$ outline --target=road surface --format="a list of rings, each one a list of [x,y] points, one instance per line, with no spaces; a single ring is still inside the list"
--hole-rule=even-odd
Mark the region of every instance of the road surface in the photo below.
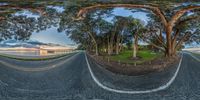
[[[80,52],[71,56],[62,58],[58,60],[47,61],[39,62],[31,62],[33,63],[21,62],[16,60],[10,59],[0,58],[0,61],[4,63],[0,63],[0,100],[198,100],[200,97],[200,62],[188,54],[183,54],[183,58],[179,69],[177,75],[174,80],[170,86],[162,90],[150,93],[119,93],[105,89],[98,85],[92,76],[87,63],[84,52]],[[90,65],[91,69],[98,80],[106,87],[124,91],[141,91],[139,90],[145,91],[145,89],[152,89],[166,84],[174,74],[178,67],[172,67],[168,70],[153,74],[152,75],[132,77],[116,75],[108,71],[104,71],[104,69],[98,68],[98,64],[93,63],[93,62],[88,56],[88,61]],[[37,71],[31,70],[23,70],[26,66],[31,69],[40,68]],[[56,66],[48,69],[46,69],[48,62],[50,64],[52,64],[47,66]],[[123,82],[119,82],[123,80],[114,77],[120,77],[124,78]],[[143,83],[142,85],[137,84],[139,81]],[[14,64],[16,68],[10,67]],[[41,68],[47,70],[39,70]],[[159,83],[158,79],[162,80]],[[130,82],[132,84],[127,84]],[[104,74],[100,73],[104,72]],[[160,75],[160,77],[157,76]]]

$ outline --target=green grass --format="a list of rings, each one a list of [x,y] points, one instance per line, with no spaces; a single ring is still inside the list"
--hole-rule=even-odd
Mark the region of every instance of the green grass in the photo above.
[[[193,52],[189,52],[192,53],[193,55],[200,56],[200,53]]]
[[[133,53],[132,50],[127,50],[122,52],[118,55],[110,56],[110,59],[113,61],[119,61],[123,63],[128,63],[132,64],[135,63],[140,64],[144,62],[149,61],[161,56],[161,54],[159,53],[153,53],[152,51],[148,50],[142,50],[138,51],[137,56],[141,57],[141,59],[137,61],[133,61],[131,58]]]

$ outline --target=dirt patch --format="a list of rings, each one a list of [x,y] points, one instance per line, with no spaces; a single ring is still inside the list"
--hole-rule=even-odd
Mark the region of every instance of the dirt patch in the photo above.
[[[151,61],[145,62],[141,64],[135,64],[137,63],[133,64],[124,63],[113,61],[109,61],[108,58],[101,56],[89,55],[89,56],[104,68],[114,73],[119,74],[132,76],[148,74],[154,72],[159,72],[165,70],[165,69],[170,67],[174,65],[174,64],[178,64],[180,60],[180,57],[173,57],[172,59],[168,60],[167,58],[163,57],[158,58]]]
[[[138,56],[137,57],[133,57],[135,58],[131,57],[128,59],[135,61],[139,61],[143,58]]]

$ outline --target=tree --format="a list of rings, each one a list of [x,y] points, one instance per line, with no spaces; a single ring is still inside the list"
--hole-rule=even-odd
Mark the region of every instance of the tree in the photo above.
[[[55,11],[54,9],[50,8],[46,8],[45,11],[44,10],[45,7],[38,7],[38,8],[30,6],[30,7],[19,6],[15,5],[16,6],[11,5],[7,5],[5,6],[1,6],[0,8],[8,8],[8,12],[11,8],[11,12],[12,11],[14,7],[14,11],[13,12],[5,13],[2,20],[0,20],[0,41],[6,40],[9,39],[14,39],[22,41],[28,40],[34,31],[38,32],[44,30],[51,27],[51,26],[55,26],[58,24],[59,20],[60,14]],[[33,17],[28,17],[24,15],[20,15],[18,16],[14,15],[10,15],[17,12],[18,11],[24,10],[25,9],[32,11],[32,13],[37,14],[38,14],[39,17],[37,19]],[[39,12],[40,10],[44,12],[45,13],[42,14]]]
[[[144,29],[144,24],[143,26],[144,22],[143,24],[142,21],[138,19],[136,19],[129,17],[129,22],[130,20],[129,25],[130,31],[132,35],[133,39],[132,37],[133,45],[133,58],[136,58],[137,56],[138,46],[138,42],[139,36],[142,32]]]
[[[112,52],[115,51],[115,54],[119,54],[120,50],[121,50],[120,47],[122,45],[123,39],[123,35],[125,30],[128,26],[128,21],[125,17],[119,16],[115,16],[113,20],[113,24],[112,24],[110,33],[107,33],[108,35],[107,34],[108,38],[107,36],[108,40],[108,53],[109,55],[114,53]]]
[[[179,9],[178,11],[174,12],[173,16],[171,16],[168,20],[166,17],[163,12],[164,11],[162,11],[157,7],[149,5],[132,4],[97,4],[99,5],[88,6],[90,7],[85,7],[79,10],[78,14],[77,15],[78,18],[83,18],[83,15],[87,13],[88,13],[88,11],[100,8],[112,8],[117,7],[134,8],[141,8],[146,9],[151,11],[155,14],[158,15],[164,27],[166,34],[166,44],[165,53],[167,57],[171,57],[175,55],[173,50],[175,50],[174,47],[175,47],[173,43],[172,43],[173,41],[172,40],[176,37],[173,37],[172,32],[173,34],[173,29],[175,26],[175,25],[177,22],[186,12],[195,10],[196,9],[200,9],[200,6],[196,5],[192,5],[185,7]]]

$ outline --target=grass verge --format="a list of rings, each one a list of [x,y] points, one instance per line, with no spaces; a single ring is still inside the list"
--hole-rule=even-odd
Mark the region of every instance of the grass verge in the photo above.
[[[143,63],[147,61],[150,61],[154,59],[162,56],[162,54],[160,53],[153,53],[152,51],[148,50],[142,50],[138,51],[137,56],[141,57],[141,59],[137,60],[135,60],[131,59],[132,55],[132,50],[127,50],[122,52],[118,55],[110,56],[110,60],[115,61],[119,61],[123,63],[127,63],[131,64],[135,63],[139,64]]]
[[[200,53],[189,52],[192,53],[193,55],[200,56]]]

